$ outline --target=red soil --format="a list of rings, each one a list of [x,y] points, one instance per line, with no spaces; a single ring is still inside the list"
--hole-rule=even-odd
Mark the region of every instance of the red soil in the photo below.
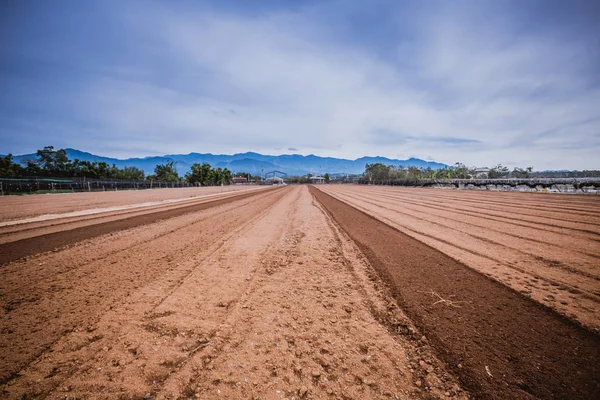
[[[97,192],[64,193],[37,195],[4,196],[0,200],[0,221],[17,219],[46,214],[65,213],[69,212],[99,208],[126,206],[139,203],[154,202],[177,199],[188,199],[210,195],[240,191],[251,189],[258,189],[258,187],[250,185],[238,185],[236,186],[181,188],[165,188],[145,190],[132,190]]]
[[[567,398],[587,399],[600,397],[600,337],[569,321],[550,310],[403,233],[340,201],[315,189],[314,194],[339,224],[359,246],[365,255],[394,293],[399,304],[426,334],[433,343],[441,356],[458,375],[470,392],[481,398]]]
[[[0,198],[0,276],[0,392],[4,398],[50,397],[89,398],[337,398],[344,399],[467,398],[464,387],[476,398],[595,398],[599,390],[598,299],[600,220],[600,199],[594,197],[446,191],[325,185],[312,197],[307,187],[259,188],[255,191],[204,197],[222,188],[183,189]],[[178,198],[187,201],[92,213],[85,210]],[[74,212],[54,219],[24,220],[36,215]],[[545,306],[551,307],[587,329],[573,323]]]
[[[467,398],[453,375],[448,373],[420,332],[397,306],[353,242],[332,221],[304,187],[287,187],[188,206],[184,212],[156,208],[126,218],[105,216],[100,220],[72,221],[38,229],[54,229],[49,235],[61,234],[60,246],[49,252],[37,252],[47,239],[25,225],[18,227],[28,234],[25,239],[16,231],[6,235],[0,247],[0,255],[21,240],[28,240],[22,257],[0,266],[0,375],[3,398],[39,397],[102,398],[343,398],[347,399],[442,398]],[[113,224],[114,230],[88,235],[86,229]]]
[[[327,185],[321,187],[325,192],[367,213],[397,229],[443,252],[447,255],[582,324],[594,331],[600,332],[600,197],[547,194],[484,192],[344,185]]]

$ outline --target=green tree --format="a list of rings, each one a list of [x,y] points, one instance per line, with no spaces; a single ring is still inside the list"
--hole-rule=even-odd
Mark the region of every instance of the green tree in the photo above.
[[[40,150],[37,150],[36,154],[38,158],[38,163],[43,173],[49,176],[70,176],[72,164],[67,155],[65,149],[54,150],[54,146],[47,146]]]
[[[221,174],[220,179],[220,184],[223,185],[229,185],[232,181],[232,175],[231,171],[227,168],[224,168]]]
[[[325,173],[324,178],[325,183],[328,183],[326,184],[330,183],[330,177],[328,173]]]
[[[371,182],[382,182],[390,179],[390,168],[382,163],[374,163],[372,164],[366,164],[365,173],[366,178]]]
[[[145,175],[144,171],[136,167],[130,166],[132,167],[126,167],[119,171],[119,179],[130,180],[144,180]]]
[[[471,178],[472,173],[473,173],[468,167],[461,163],[457,162],[454,166],[450,166],[448,169],[448,178],[453,179],[467,179]]]
[[[493,179],[498,179],[506,176],[509,174],[509,170],[507,167],[503,166],[499,164],[489,170],[488,174],[488,178]]]
[[[157,180],[162,181],[171,182],[175,182],[179,181],[179,177],[177,172],[175,168],[176,162],[172,161],[166,162],[168,163],[160,164],[156,165],[154,172]]]
[[[4,157],[0,157],[0,177],[11,177],[22,176],[26,170],[22,166],[14,162],[12,154],[8,154],[8,155]]]
[[[205,162],[201,164],[195,163],[191,166],[191,170],[186,175],[186,179],[189,183],[204,186],[210,185],[213,181],[214,174],[211,165]]]
[[[42,172],[37,160],[30,160],[32,159],[25,161],[24,175],[27,176],[38,176],[42,174]]]
[[[515,167],[511,173],[511,176],[517,178],[529,178],[531,173],[533,169],[533,167],[527,167],[526,169],[518,168],[520,167]]]

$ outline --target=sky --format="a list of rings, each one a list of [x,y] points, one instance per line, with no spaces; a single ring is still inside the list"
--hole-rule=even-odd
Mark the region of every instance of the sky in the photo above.
[[[195,152],[229,154],[252,151],[268,154],[310,154],[354,159],[366,155],[403,159],[414,157],[451,164],[458,162],[471,166],[531,166],[535,169],[600,169],[600,1],[508,0],[434,1],[155,1],[31,0],[0,2],[0,153],[25,154],[47,145],[74,148],[105,156],[121,158]]]

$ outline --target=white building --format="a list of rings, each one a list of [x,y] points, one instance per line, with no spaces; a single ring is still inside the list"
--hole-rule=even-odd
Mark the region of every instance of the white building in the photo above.
[[[485,167],[481,167],[479,168],[475,168],[474,173],[474,178],[478,178],[483,179],[488,178],[488,174],[490,170],[489,168]]]
[[[283,178],[276,176],[267,178],[264,180],[265,184],[276,184],[281,185],[279,184],[284,184],[284,182]]]

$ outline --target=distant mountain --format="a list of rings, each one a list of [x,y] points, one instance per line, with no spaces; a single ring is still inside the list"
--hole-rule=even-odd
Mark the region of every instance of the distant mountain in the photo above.
[[[411,167],[439,169],[447,166],[445,164],[413,158],[406,160],[391,159],[383,157],[363,157],[353,160],[311,155],[305,156],[296,154],[275,156],[249,152],[230,155],[221,154],[217,155],[209,153],[205,154],[198,153],[178,154],[140,158],[119,159],[100,156],[67,147],[67,156],[72,160],[77,159],[89,161],[103,161],[109,164],[114,164],[121,168],[129,166],[134,166],[143,170],[148,174],[152,174],[156,165],[171,161],[177,162],[177,169],[181,176],[189,171],[192,164],[206,162],[215,167],[227,168],[235,172],[247,172],[258,175],[274,170],[278,170],[287,173],[288,175],[323,174],[327,172],[331,174],[359,174],[363,172],[367,163],[382,163],[388,165],[402,165],[406,167]],[[19,162],[35,158],[35,154],[27,154],[14,157],[15,161]]]

